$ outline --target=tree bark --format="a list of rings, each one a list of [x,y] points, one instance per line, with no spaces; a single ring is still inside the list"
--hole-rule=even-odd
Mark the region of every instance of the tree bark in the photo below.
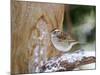
[[[47,3],[27,2],[11,0],[11,24],[12,22],[11,29],[11,38],[12,36],[11,42],[12,40],[11,49],[11,73],[13,74],[20,73],[32,73],[28,70],[32,69],[29,66],[29,65],[34,66],[33,61],[34,63],[34,56],[35,58],[34,50],[38,48],[37,43],[34,42],[41,41],[45,42],[48,39],[43,39],[43,37],[48,37],[48,33],[54,28],[58,28],[62,30],[63,19],[64,13],[64,5],[62,4],[55,4]],[[50,58],[57,55],[59,53],[52,45],[50,41],[47,44],[47,53],[46,51],[47,58]],[[45,29],[46,35],[44,35],[44,32],[41,32],[41,28],[38,27],[40,26]],[[43,44],[44,51],[45,49],[45,43],[41,43]],[[41,55],[39,59],[42,60]],[[43,45],[39,45],[39,49],[41,46]],[[41,39],[42,37],[42,41]],[[44,26],[41,26],[42,25]]]

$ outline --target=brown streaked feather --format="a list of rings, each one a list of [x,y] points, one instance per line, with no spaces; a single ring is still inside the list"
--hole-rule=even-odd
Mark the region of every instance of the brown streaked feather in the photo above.
[[[57,36],[59,39],[66,40],[66,35],[62,32],[61,31],[61,35]]]
[[[59,28],[55,28],[50,31],[51,32],[52,32],[56,30],[57,29]]]
[[[72,36],[68,33],[61,32],[61,35],[57,36],[59,39],[66,40],[66,39],[75,41],[74,37],[73,39]]]

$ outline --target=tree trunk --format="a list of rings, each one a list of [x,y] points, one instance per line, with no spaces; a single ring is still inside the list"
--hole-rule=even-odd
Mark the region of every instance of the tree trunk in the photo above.
[[[12,37],[11,42],[12,40],[11,49],[11,72],[12,74],[19,73],[31,73],[38,69],[37,68],[33,66],[36,66],[40,64],[35,64],[34,60],[35,61],[39,63],[44,63],[47,59],[57,55],[59,53],[52,45],[50,41],[50,37],[49,35],[50,31],[54,28],[60,28],[58,29],[62,30],[63,23],[64,9],[64,5],[60,4],[41,3],[32,2],[28,2],[18,1],[12,0],[11,3],[11,24],[12,22],[11,29],[11,35]],[[38,61],[34,59],[37,58],[38,60]],[[42,62],[41,61],[41,60],[45,60]]]

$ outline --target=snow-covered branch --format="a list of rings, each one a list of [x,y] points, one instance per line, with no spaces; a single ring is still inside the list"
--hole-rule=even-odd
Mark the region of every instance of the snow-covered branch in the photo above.
[[[47,63],[42,66],[41,65],[40,72],[51,72],[64,71],[79,70],[83,68],[81,66],[88,64],[95,63],[96,60],[95,55],[95,51],[86,51],[80,50],[74,53],[68,53],[61,55],[63,56],[57,57],[51,58],[51,59],[47,61]],[[90,68],[91,66],[90,65],[88,66],[90,69],[95,69],[95,68],[95,64],[91,65],[94,66],[94,67]],[[86,69],[88,69],[87,67]],[[79,69],[76,69],[77,68]]]

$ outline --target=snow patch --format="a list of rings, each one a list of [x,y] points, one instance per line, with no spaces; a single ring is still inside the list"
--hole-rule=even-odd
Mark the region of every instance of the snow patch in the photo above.
[[[65,68],[60,65],[60,62],[65,61],[70,62],[68,63],[73,63],[77,61],[81,61],[83,58],[84,57],[94,56],[95,58],[95,51],[86,51],[82,49],[83,50],[79,50],[73,53],[67,53],[58,58],[56,57],[53,58],[48,61],[47,62],[46,67],[45,65],[46,68],[44,72],[55,72],[55,71],[63,69],[64,71]]]

